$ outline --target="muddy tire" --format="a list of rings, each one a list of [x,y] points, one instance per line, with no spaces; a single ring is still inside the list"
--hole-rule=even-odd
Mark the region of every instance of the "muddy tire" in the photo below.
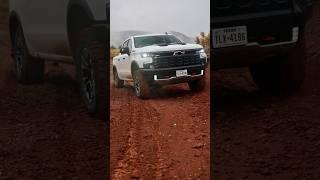
[[[298,89],[302,84],[305,76],[306,62],[306,55],[305,40],[301,39],[300,41],[293,50],[286,54],[279,55],[275,57],[268,59],[261,63],[255,64],[250,68],[251,74],[258,88],[264,91],[281,93],[282,92],[292,92]]]
[[[106,59],[106,52],[105,45],[96,38],[94,29],[90,28],[86,28],[77,33],[75,39],[76,41],[74,49],[74,54],[77,71],[77,77],[79,82],[80,90],[81,95],[85,105],[90,114],[97,117],[105,120],[107,119],[108,107],[108,77],[107,71],[108,67]]]
[[[120,88],[124,87],[124,81],[119,78],[118,73],[116,68],[113,68],[113,73],[114,85],[116,88]]]
[[[133,80],[134,78],[134,88],[136,96],[142,99],[148,99],[150,96],[150,85],[145,80],[140,70],[136,70],[133,74],[134,75]]]
[[[202,79],[195,80],[188,82],[189,88],[192,89],[190,90],[195,92],[202,91],[205,87],[205,77],[200,78]]]
[[[43,60],[38,58],[33,58],[30,54],[26,45],[24,36],[23,31],[21,26],[19,26],[16,30],[13,42],[13,58],[15,63],[15,67],[16,77],[18,81],[19,82],[23,84],[30,84],[40,82],[43,80],[44,75],[45,65]]]

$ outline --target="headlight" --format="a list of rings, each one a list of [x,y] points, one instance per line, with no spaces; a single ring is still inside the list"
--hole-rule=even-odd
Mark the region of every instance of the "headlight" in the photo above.
[[[200,58],[207,58],[207,56],[204,49],[199,50],[198,52],[200,56]]]
[[[149,69],[149,68],[152,69],[153,67],[153,60],[151,56],[149,55],[144,54],[140,55],[143,57],[141,60],[143,64],[143,67]]]
[[[151,54],[147,53],[142,53],[141,56],[143,58],[151,57]]]

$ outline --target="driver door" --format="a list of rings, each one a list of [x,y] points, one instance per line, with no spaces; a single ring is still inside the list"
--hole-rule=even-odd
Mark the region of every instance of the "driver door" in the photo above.
[[[129,49],[129,54],[124,54],[123,57],[124,75],[129,78],[131,77],[131,59],[132,45],[132,41],[133,40],[129,39],[127,45],[127,46]]]
[[[117,60],[117,70],[120,77],[121,78],[123,79],[124,78],[126,79],[125,73],[126,69],[125,71],[125,66],[126,54],[121,53],[121,49],[127,47],[128,45],[128,41],[125,41],[121,46],[120,50],[120,54],[121,55],[117,56],[116,62]]]

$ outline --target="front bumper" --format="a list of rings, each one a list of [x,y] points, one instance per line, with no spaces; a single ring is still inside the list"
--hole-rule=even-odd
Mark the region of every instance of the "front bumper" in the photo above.
[[[301,19],[297,18],[298,13],[294,13],[291,9],[286,10],[257,13],[244,15],[223,17],[217,17],[212,20],[213,28],[221,28],[239,26],[246,26],[248,35],[248,44],[244,46],[239,46],[223,48],[212,48],[213,60],[212,64],[213,68],[211,69],[217,69],[247,66],[274,55],[288,52],[294,47],[301,36],[303,36],[304,30],[303,24]],[[264,40],[271,36],[274,40]]]
[[[162,85],[175,84],[188,82],[194,80],[201,79],[205,74],[205,69],[207,65],[194,65],[190,66],[187,66],[170,68],[154,69],[141,69],[141,70],[143,74],[144,78],[148,83],[156,85]],[[188,74],[188,75],[180,77],[176,77],[176,71],[179,70],[187,70]]]
[[[292,50],[296,45],[295,41],[282,44],[278,45],[261,47],[262,46],[250,46],[236,47],[224,48],[217,50],[213,50],[211,53],[213,54],[212,69],[234,68],[239,67],[244,67],[258,62],[278,54],[283,54],[288,52]]]

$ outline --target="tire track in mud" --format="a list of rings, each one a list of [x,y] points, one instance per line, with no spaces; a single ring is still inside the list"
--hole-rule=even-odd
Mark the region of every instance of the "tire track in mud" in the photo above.
[[[148,100],[141,100],[136,97],[131,86],[121,89],[115,89],[111,82],[111,159],[112,179],[209,179],[209,154],[210,150],[209,135],[209,96],[210,86],[208,85],[205,91],[197,93],[192,93],[186,85],[178,85],[162,88],[154,92],[154,96]]]
[[[129,124],[128,137],[126,145],[122,159],[118,162],[114,171],[114,173],[112,173],[112,179],[124,179],[124,177],[128,176],[129,173],[136,170],[131,168],[131,167],[135,167],[131,165],[136,163],[136,158],[135,158],[138,154],[136,144],[136,127],[135,129],[136,123],[136,119],[132,117],[134,116],[125,117],[125,113],[121,113],[121,117],[120,120],[124,120],[127,118]],[[132,103],[132,98],[130,98],[129,94],[128,96],[129,92],[125,93],[125,94],[128,100],[127,109],[129,112],[129,114],[133,114],[134,111]]]
[[[165,165],[167,176],[163,178],[172,179],[209,179],[209,153],[210,149],[209,138],[209,100],[205,97],[208,97],[208,90],[200,93],[190,93],[187,87],[182,85],[178,86],[161,90],[165,93],[167,91],[181,90],[187,93],[184,97],[179,97],[165,100],[159,99],[150,102],[151,106],[156,109],[160,115],[161,122],[159,127],[161,148],[164,149],[163,156],[167,157]]]
[[[123,157],[118,162],[112,174],[113,179],[159,179],[158,177],[162,175],[161,170],[163,168],[158,166],[163,164],[158,162],[161,155],[159,155],[159,139],[158,141],[155,133],[158,125],[159,119],[154,109],[148,107],[150,107],[148,103],[137,99],[129,89],[123,89],[127,91],[126,96],[128,107],[128,111],[129,116],[124,113],[122,113],[123,116],[119,119],[123,120],[128,119],[130,125],[128,133],[128,137]]]
[[[160,117],[160,113],[157,109],[153,107],[149,101],[145,101],[141,102],[142,108],[143,106],[142,113],[146,113],[148,118],[143,119],[145,127],[149,127],[148,130],[141,128],[140,129],[142,135],[140,137],[140,142],[142,142],[139,146],[140,151],[143,155],[144,158],[141,159],[141,169],[150,168],[155,172],[149,176],[155,179],[163,179],[166,174],[168,165],[165,163],[169,161],[168,157],[169,157],[165,151],[162,146],[167,142],[160,138],[162,134],[159,127],[161,121]],[[147,144],[152,144],[152,146],[145,148]],[[148,179],[148,176],[144,177]],[[146,164],[143,162],[147,162]]]

